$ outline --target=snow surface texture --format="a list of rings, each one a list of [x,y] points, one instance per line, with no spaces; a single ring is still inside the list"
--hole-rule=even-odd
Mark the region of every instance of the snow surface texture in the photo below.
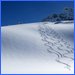
[[[74,72],[74,33],[74,23],[68,23],[64,22],[56,24],[48,22],[38,22],[40,23],[35,23],[25,24],[9,26],[5,26],[1,28],[2,39],[2,43],[1,62],[1,70],[2,74],[33,74],[37,73],[35,74],[73,74]]]

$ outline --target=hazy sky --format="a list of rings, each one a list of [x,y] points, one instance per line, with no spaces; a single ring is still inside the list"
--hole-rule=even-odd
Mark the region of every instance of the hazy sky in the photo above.
[[[2,26],[7,25],[12,25],[21,23],[25,23],[38,22],[42,20],[42,19],[46,17],[50,14],[54,13],[58,13],[62,12],[65,7],[73,7],[74,3],[71,1],[43,1],[45,2],[39,1],[35,1],[37,2],[31,1],[32,2],[28,1],[30,2],[26,1],[21,1],[23,2],[19,1],[21,2],[15,1],[9,1],[11,2],[5,1],[7,2],[2,2],[1,10],[2,8],[1,12],[2,10]]]

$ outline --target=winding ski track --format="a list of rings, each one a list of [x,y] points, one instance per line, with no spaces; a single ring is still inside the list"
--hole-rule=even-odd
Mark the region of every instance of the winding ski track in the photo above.
[[[44,41],[44,46],[47,46],[47,52],[51,54],[55,54],[57,57],[55,60],[55,61],[65,65],[69,67],[70,68],[71,67],[67,62],[61,61],[64,57],[65,58],[67,59],[65,60],[70,59],[73,61],[74,59],[73,55],[74,51],[74,47],[73,49],[69,43],[68,45],[68,42],[63,38],[64,34],[60,34],[53,29],[53,28],[48,25],[46,24],[48,23],[44,23],[40,25],[39,24],[38,30],[41,35],[42,39],[43,43]],[[65,47],[65,48],[64,49],[64,47]]]

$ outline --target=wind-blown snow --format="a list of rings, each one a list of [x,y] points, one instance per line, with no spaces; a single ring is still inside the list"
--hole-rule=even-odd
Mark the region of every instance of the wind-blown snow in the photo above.
[[[56,24],[48,22],[40,22],[38,23],[22,24],[10,26],[5,26],[1,28],[2,45],[1,60],[1,70],[2,74],[11,74],[15,73],[26,74],[45,74],[61,74],[69,74],[69,73],[73,74],[74,72],[74,59],[73,55],[74,43],[74,23],[70,23],[66,24],[62,23]]]

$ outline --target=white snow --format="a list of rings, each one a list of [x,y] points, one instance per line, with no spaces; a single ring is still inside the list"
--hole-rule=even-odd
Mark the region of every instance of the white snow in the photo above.
[[[39,22],[37,23],[21,24],[17,25],[7,26],[1,27],[2,46],[1,47],[2,51],[1,52],[1,73],[4,74],[73,74],[74,72],[74,60],[71,60],[75,57],[73,57],[74,39],[74,23],[63,24],[63,23],[56,24],[48,22]],[[53,43],[52,45],[47,43],[49,42]],[[69,66],[66,65],[62,63],[61,62],[68,64]],[[55,51],[58,51],[56,52],[58,55],[54,54]],[[62,55],[62,57],[60,57],[60,52]],[[54,53],[50,53],[51,50]],[[67,50],[70,53],[66,53]],[[53,50],[51,49],[52,47],[53,49]],[[64,54],[65,57],[63,57]],[[60,64],[59,61],[61,61]],[[57,48],[59,47],[60,49]],[[57,56],[59,55],[59,57]],[[72,59],[70,59],[71,57]]]

